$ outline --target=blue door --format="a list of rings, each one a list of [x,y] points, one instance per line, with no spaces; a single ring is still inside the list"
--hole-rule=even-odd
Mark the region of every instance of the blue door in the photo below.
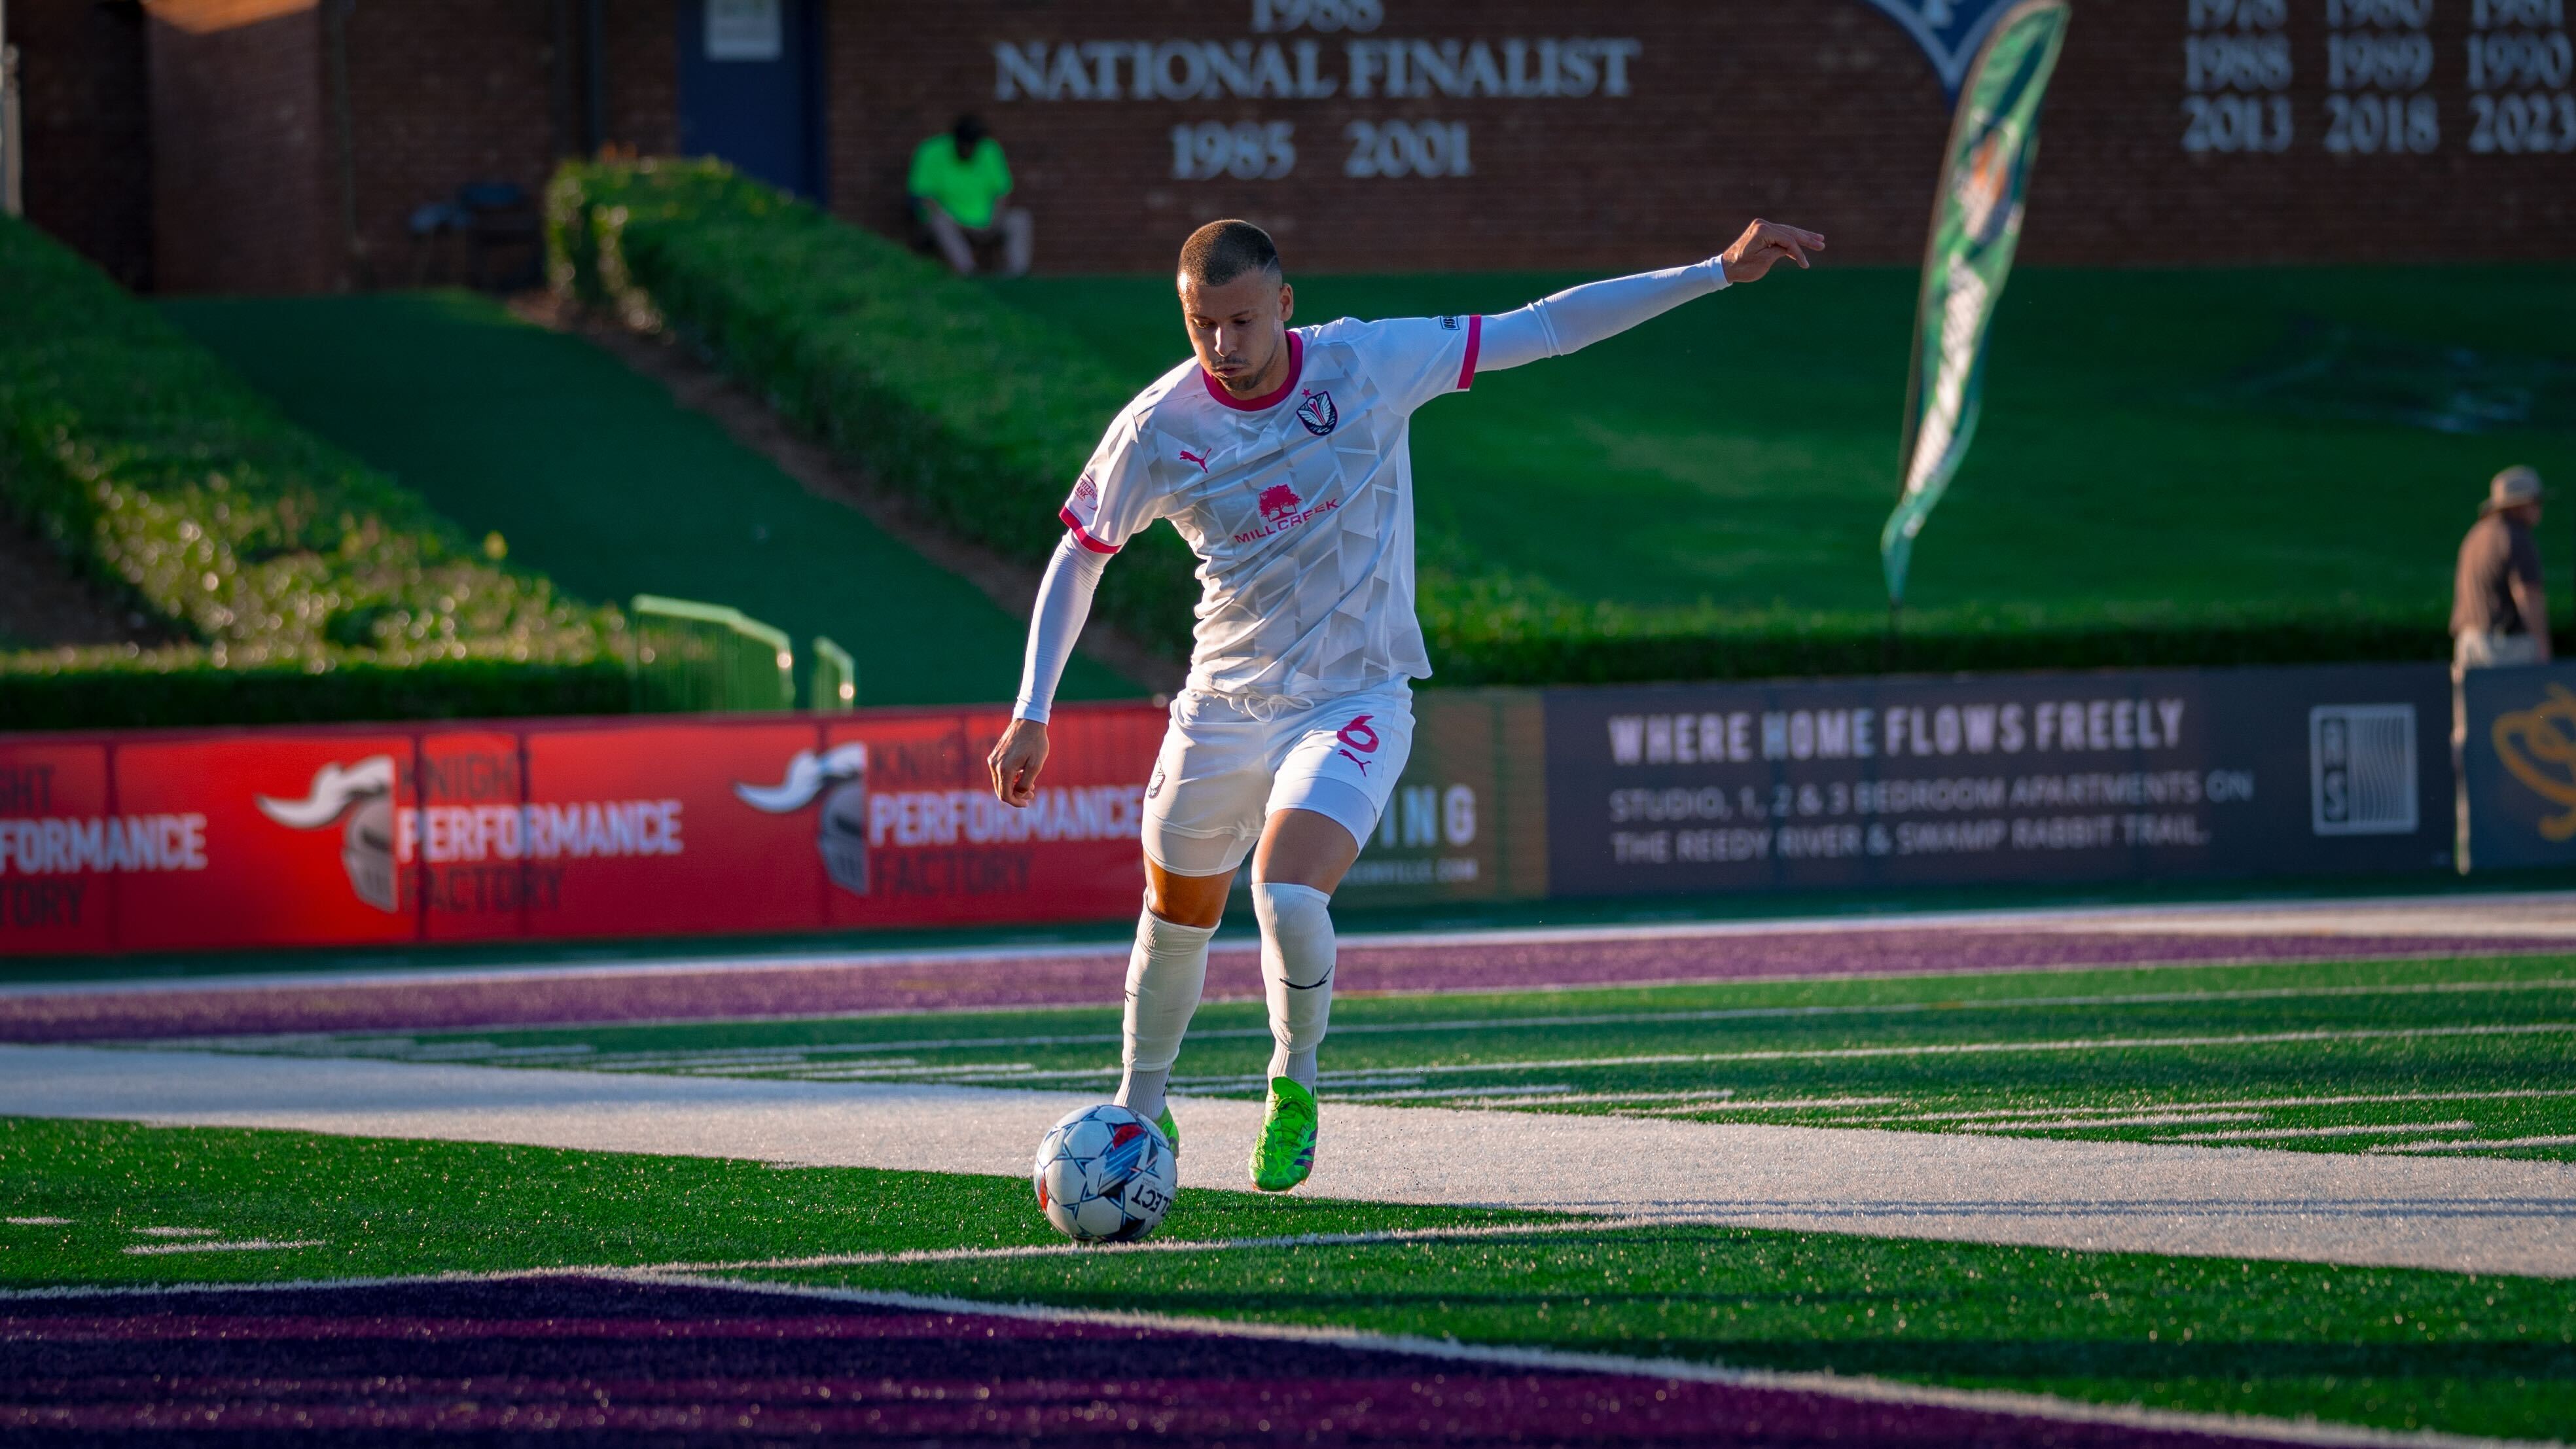
[[[813,199],[823,199],[820,0],[679,0],[678,13],[679,142],[684,155],[715,155],[750,175]]]

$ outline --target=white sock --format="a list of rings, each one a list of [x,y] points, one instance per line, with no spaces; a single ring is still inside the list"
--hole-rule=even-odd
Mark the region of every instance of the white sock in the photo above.
[[[1209,943],[1216,928],[1190,926],[1164,920],[1147,911],[1141,913],[1126,983],[1122,1059],[1125,1073],[1115,1102],[1152,1121],[1164,1112],[1166,1085],[1184,1034],[1203,991]]]
[[[1307,886],[1256,882],[1252,895],[1262,935],[1261,961],[1274,1045],[1269,1071],[1272,1077],[1286,1076],[1312,1091],[1317,1083],[1317,1052],[1327,1030],[1335,955],[1335,938],[1326,893]]]

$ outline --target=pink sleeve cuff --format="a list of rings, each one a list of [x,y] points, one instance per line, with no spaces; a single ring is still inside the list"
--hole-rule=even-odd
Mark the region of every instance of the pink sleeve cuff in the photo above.
[[[1482,315],[1476,314],[1468,316],[1466,342],[1462,366],[1456,390],[1466,391],[1471,387],[1481,346]]]
[[[1060,511],[1060,518],[1083,548],[1099,554],[1114,554],[1119,551],[1119,546],[1103,543],[1086,530],[1069,508]]]

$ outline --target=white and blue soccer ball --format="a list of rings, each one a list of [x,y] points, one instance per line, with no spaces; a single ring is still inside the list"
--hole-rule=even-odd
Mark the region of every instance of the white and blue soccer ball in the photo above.
[[[1038,1149],[1032,1179],[1041,1210],[1053,1226],[1078,1242],[1130,1242],[1144,1238],[1160,1223],[1177,1195],[1176,1157],[1156,1126],[1123,1106],[1104,1104],[1071,1111],[1048,1131]]]

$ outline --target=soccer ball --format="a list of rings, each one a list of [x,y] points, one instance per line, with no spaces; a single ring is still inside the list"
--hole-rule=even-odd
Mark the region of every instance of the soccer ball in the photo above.
[[[1106,1104],[1074,1110],[1048,1131],[1038,1148],[1032,1180],[1041,1210],[1052,1225],[1078,1242],[1127,1242],[1142,1239],[1159,1224],[1176,1197],[1176,1158],[1156,1127],[1125,1107]]]

